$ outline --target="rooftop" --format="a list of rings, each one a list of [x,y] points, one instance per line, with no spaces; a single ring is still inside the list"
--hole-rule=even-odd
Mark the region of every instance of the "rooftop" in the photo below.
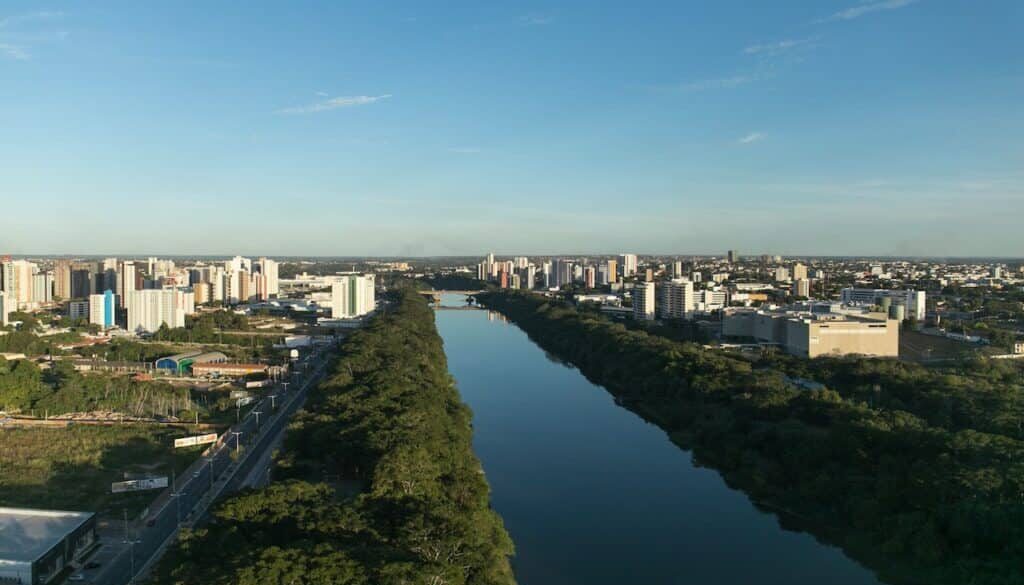
[[[92,517],[94,513],[0,507],[0,561],[30,562],[34,561],[49,550],[68,534],[76,529]]]

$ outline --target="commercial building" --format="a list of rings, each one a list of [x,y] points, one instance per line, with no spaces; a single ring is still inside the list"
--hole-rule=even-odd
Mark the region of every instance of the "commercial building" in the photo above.
[[[884,300],[888,299],[890,304],[904,304],[906,319],[924,320],[926,315],[926,292],[911,289],[905,290],[851,288],[841,289],[840,298],[842,303],[852,305],[882,305]]]
[[[164,324],[171,328],[185,327],[185,316],[194,313],[194,294],[190,291],[184,291],[176,289],[146,289],[132,291],[132,299],[128,304],[128,310],[127,329],[133,333],[152,333],[156,331]]]
[[[804,303],[788,308],[775,310],[727,309],[722,322],[722,336],[729,338],[752,338],[759,342],[779,345],[792,355],[811,358],[822,356],[834,356],[854,354],[875,357],[897,357],[899,350],[899,321],[889,320],[885,314],[845,311],[836,306],[824,303],[817,304]]]
[[[349,275],[338,277],[332,282],[331,299],[331,305],[332,317],[336,319],[359,317],[375,311],[375,289],[374,274],[367,275]]]
[[[118,297],[110,289],[101,294],[89,295],[89,323],[98,325],[105,329],[108,329],[116,325],[116,312],[118,304]]]
[[[95,513],[9,508],[0,507],[0,583],[14,585],[45,585],[54,581],[69,564],[84,557],[97,542]]]
[[[679,319],[691,318],[695,304],[695,299],[693,283],[681,278],[657,284],[657,313],[660,318]]]
[[[655,283],[651,282],[638,283],[634,286],[632,296],[634,319],[641,320],[654,320],[655,316]]]

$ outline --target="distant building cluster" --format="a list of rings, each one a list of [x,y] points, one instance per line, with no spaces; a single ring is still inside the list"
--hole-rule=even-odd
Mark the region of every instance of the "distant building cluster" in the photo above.
[[[220,264],[196,263],[187,267],[177,267],[174,261],[151,257],[143,261],[108,258],[101,261],[75,261],[58,259],[45,269],[36,262],[3,258],[0,263],[0,325],[6,325],[13,311],[31,311],[67,300],[67,315],[74,319],[85,319],[105,330],[119,327],[135,334],[153,333],[162,326],[183,327],[186,316],[194,313],[197,305],[216,303],[230,305],[271,299],[279,294],[278,262],[267,258],[251,259],[237,256]]]
[[[475,266],[476,278],[503,288],[530,290],[540,294],[561,296],[574,302],[598,305],[602,313],[642,321],[692,321],[710,336],[776,346],[800,356],[840,355],[897,356],[902,327],[953,338],[956,334],[934,329],[940,318],[935,300],[912,283],[926,283],[930,291],[953,284],[960,287],[1012,285],[1021,267],[920,261],[871,261],[839,258],[787,260],[778,255],[741,256],[737,250],[730,250],[722,257],[641,257],[628,253],[597,257],[516,257],[498,259],[491,253]],[[943,313],[962,319],[968,316],[947,311]]]

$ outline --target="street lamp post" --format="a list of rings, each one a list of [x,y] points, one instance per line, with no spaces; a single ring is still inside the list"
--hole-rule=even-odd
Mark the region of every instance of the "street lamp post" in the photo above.
[[[236,440],[236,453],[238,453],[240,448],[240,435],[243,433],[239,431],[231,431],[231,433],[235,436]]]

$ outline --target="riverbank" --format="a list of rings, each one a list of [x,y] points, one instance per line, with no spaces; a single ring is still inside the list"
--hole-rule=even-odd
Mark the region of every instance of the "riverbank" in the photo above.
[[[576,365],[588,378],[627,402],[630,408],[668,432],[675,443],[692,450],[698,462],[720,471],[727,481],[767,507],[789,510],[782,520],[838,545],[894,583],[973,583],[1008,584],[1021,582],[1024,539],[1019,486],[1024,485],[1024,474],[1014,458],[1022,453],[1019,440],[962,427],[954,431],[899,409],[872,409],[832,390],[798,391],[781,384],[781,373],[753,370],[749,364],[688,344],[655,338],[528,294],[488,293],[477,298],[510,318],[545,350]]]

